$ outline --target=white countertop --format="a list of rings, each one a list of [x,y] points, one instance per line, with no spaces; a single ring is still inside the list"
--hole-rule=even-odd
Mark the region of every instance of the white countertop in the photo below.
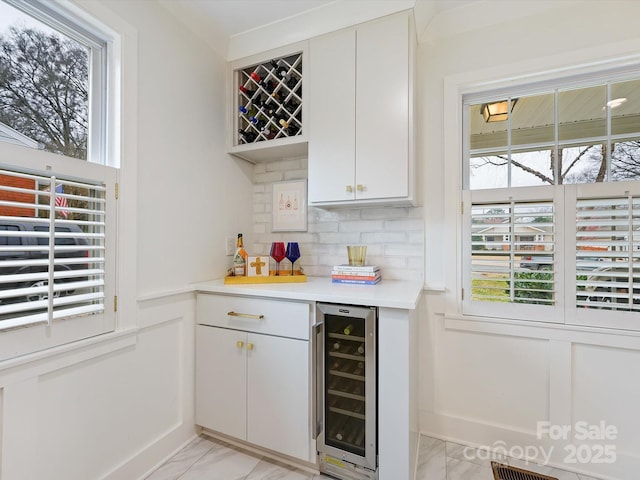
[[[245,284],[225,284],[222,278],[209,281],[199,282],[193,285],[196,291],[202,292],[297,300],[350,304],[415,310],[423,288],[423,283],[418,281],[383,280],[375,285],[336,284],[331,282],[331,278],[325,277],[307,277],[307,282],[299,283]]]

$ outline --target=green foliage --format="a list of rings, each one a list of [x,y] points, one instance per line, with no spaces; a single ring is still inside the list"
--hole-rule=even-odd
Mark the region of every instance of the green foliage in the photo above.
[[[538,304],[552,304],[553,298],[553,273],[549,272],[533,271],[528,272],[515,272],[514,288],[515,290],[514,295],[516,303]]]

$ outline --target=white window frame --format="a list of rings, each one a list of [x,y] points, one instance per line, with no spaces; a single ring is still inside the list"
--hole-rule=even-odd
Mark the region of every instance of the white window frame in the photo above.
[[[117,166],[108,154],[108,135],[112,135],[108,130],[108,78],[110,74],[108,50],[113,41],[107,36],[105,28],[87,21],[57,2],[47,2],[40,0],[2,0],[8,4],[44,23],[88,48],[90,52],[89,59],[89,95],[88,116],[87,161],[106,165]]]
[[[114,46],[120,44],[119,36],[112,30],[98,22],[76,7],[55,2],[44,2],[37,0],[6,0],[11,4],[29,13],[67,35],[74,37],[73,26],[78,25],[84,45],[89,35],[95,39],[98,54],[91,56],[90,78],[91,100],[89,119],[90,127],[87,150],[87,161],[16,145],[0,142],[0,164],[20,170],[29,170],[62,178],[83,180],[103,184],[106,189],[106,236],[104,304],[105,308],[103,313],[93,315],[55,320],[49,325],[38,324],[10,330],[0,331],[0,362],[115,331],[116,327],[117,257],[118,236],[117,231],[118,222],[117,189],[120,160],[120,133],[119,109],[121,89],[115,74],[121,57],[112,51]]]
[[[568,294],[570,302],[575,302],[575,276],[566,274],[572,266],[575,273],[575,260],[574,256],[575,238],[565,239],[564,233],[569,231],[566,226],[557,232],[557,250],[571,252],[569,260],[564,253],[556,253],[557,275],[556,279],[563,294],[557,296],[557,304],[551,317],[545,317],[543,313],[544,307],[533,305],[535,312],[528,312],[518,304],[515,309],[486,308],[484,312],[464,307],[468,300],[464,294],[464,288],[471,285],[467,266],[470,265],[471,249],[464,246],[471,241],[469,219],[464,216],[464,204],[470,205],[470,190],[462,188],[468,175],[468,165],[463,161],[468,151],[466,112],[463,106],[463,98],[471,94],[479,99],[483,94],[496,99],[496,93],[506,98],[515,91],[522,92],[521,86],[528,85],[535,91],[541,91],[543,83],[552,84],[580,76],[585,85],[594,79],[607,80],[637,78],[640,70],[640,55],[631,57],[595,61],[570,69],[565,67],[540,73],[522,72],[505,80],[495,81],[485,76],[491,73],[485,71],[445,77],[443,127],[445,131],[444,154],[445,161],[456,162],[456,168],[447,168],[445,172],[445,198],[460,198],[460,204],[445,202],[444,215],[449,218],[456,216],[459,220],[445,229],[444,239],[445,258],[455,258],[455,268],[445,269],[445,284],[447,288],[445,307],[445,316],[453,318],[481,319],[488,317],[493,321],[551,322],[584,326],[596,326],[615,329],[622,328],[636,330],[640,329],[637,320],[633,322],[622,319],[613,322],[607,321],[608,313],[593,311],[585,316],[574,307],[566,308]],[[539,197],[534,190],[547,187],[516,187],[522,192],[517,195]],[[611,182],[607,188],[621,188],[626,184],[640,184],[640,182]],[[508,193],[500,199],[504,201],[511,196],[511,189],[503,189]],[[565,219],[558,217],[557,222],[562,225],[566,225]],[[570,209],[563,208],[561,214],[570,214]],[[563,192],[562,197],[567,198],[571,193]],[[489,190],[480,195],[492,195]],[[630,312],[626,317],[638,315]]]

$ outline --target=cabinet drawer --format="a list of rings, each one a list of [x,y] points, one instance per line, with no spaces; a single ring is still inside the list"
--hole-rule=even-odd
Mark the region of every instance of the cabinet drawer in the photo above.
[[[197,294],[197,324],[230,328],[252,332],[261,333],[305,340],[309,340],[309,327],[310,311],[309,304],[275,300],[207,294]]]

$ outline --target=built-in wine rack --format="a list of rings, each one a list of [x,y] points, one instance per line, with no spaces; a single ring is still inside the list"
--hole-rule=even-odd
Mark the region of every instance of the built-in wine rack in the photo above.
[[[271,59],[236,71],[238,89],[237,94],[237,110],[238,118],[235,145],[252,144],[301,135],[303,126],[302,117],[302,63],[303,57],[302,52],[290,55]]]
[[[347,318],[344,322],[334,322],[332,331],[327,331],[327,370],[326,387],[328,442],[332,443],[338,447],[359,455],[364,455],[365,439],[365,409],[366,405],[365,394],[365,338],[363,322],[350,323]]]

